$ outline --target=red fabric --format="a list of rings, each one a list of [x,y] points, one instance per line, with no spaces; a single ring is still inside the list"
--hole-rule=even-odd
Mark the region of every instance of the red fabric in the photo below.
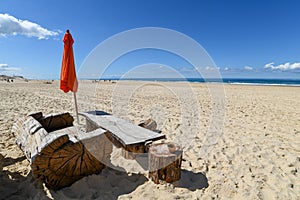
[[[75,92],[73,93],[77,92],[78,86],[78,82],[76,76],[75,66],[74,62],[73,45],[74,41],[71,34],[68,31],[64,36],[63,40],[64,44],[64,50],[63,55],[61,72],[60,79],[60,89],[64,91],[66,93],[70,91]]]

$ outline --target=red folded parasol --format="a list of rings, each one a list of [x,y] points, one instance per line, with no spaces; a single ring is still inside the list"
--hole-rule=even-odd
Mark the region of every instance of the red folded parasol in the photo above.
[[[60,81],[60,89],[66,92],[72,91],[73,93],[77,92],[78,84],[76,76],[75,66],[74,62],[73,45],[74,41],[71,34],[70,33],[68,29],[65,34],[63,39],[64,45],[64,50],[63,55],[61,72]]]
[[[63,39],[64,45],[64,50],[63,55],[61,72],[60,79],[60,89],[62,90],[66,93],[70,91],[74,93],[75,107],[76,109],[77,119],[78,121],[78,109],[77,105],[76,94],[78,87],[78,82],[76,76],[75,66],[74,62],[73,45],[74,41],[71,34],[70,33],[68,29],[65,34]]]

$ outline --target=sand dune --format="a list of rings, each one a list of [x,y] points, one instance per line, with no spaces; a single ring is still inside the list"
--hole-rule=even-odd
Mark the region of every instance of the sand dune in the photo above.
[[[1,165],[0,180],[0,199],[198,199],[298,199],[300,192],[300,109],[299,105],[300,93],[300,87],[258,86],[226,85],[222,86],[201,84],[146,82],[103,82],[93,83],[89,81],[80,82],[78,96],[79,111],[98,109],[106,111],[137,124],[143,119],[152,118],[158,123],[158,127],[167,137],[166,141],[174,141],[182,145],[184,152],[184,160],[182,164],[182,179],[172,184],[161,184],[157,185],[147,179],[147,171],[142,169],[136,161],[129,161],[121,157],[119,151],[115,150],[112,156],[115,169],[105,168],[101,174],[85,177],[71,186],[57,191],[49,190],[34,180],[31,173],[29,164],[15,143],[14,137],[11,133],[11,127],[16,118],[34,111],[41,111],[47,114],[68,111],[74,115],[73,96],[71,92],[66,94],[59,90],[59,86],[57,81],[46,84],[42,81],[33,81],[25,82],[20,79],[12,83],[0,82],[0,161]]]

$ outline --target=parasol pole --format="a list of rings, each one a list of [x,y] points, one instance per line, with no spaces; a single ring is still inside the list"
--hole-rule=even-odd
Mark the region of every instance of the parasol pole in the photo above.
[[[79,125],[79,121],[78,108],[76,94],[76,92],[73,92],[74,96],[75,109],[76,111],[77,122]]]

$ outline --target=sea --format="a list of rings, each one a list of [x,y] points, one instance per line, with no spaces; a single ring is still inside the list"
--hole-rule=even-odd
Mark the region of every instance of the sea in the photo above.
[[[258,78],[260,79],[252,78],[230,78],[216,79],[190,78],[115,78],[113,79],[100,79],[103,80],[125,80],[146,81],[153,81],[174,82],[193,82],[198,83],[196,82],[203,83],[218,83],[229,84],[250,85],[264,85],[285,86],[296,86],[300,87],[300,78],[298,79],[264,79]]]

